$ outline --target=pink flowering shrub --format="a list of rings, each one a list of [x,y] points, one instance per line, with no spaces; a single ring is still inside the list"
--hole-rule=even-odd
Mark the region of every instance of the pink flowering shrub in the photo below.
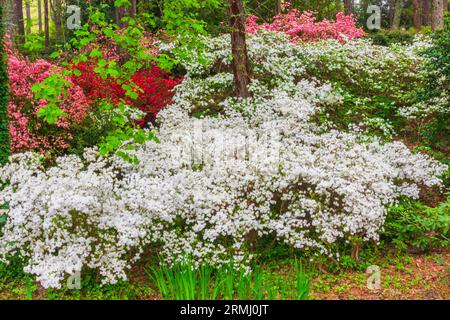
[[[300,13],[297,9],[293,9],[284,14],[276,15],[272,23],[257,24],[258,16],[251,16],[247,18],[246,27],[247,32],[254,34],[262,29],[271,31],[282,32],[290,36],[292,42],[305,41],[315,41],[321,39],[334,39],[342,42],[345,38],[350,39],[360,38],[364,35],[364,31],[356,26],[354,18],[350,15],[346,15],[341,12],[337,13],[335,21],[324,20],[317,22],[313,12],[307,11]]]
[[[10,122],[9,127],[11,138],[11,148],[12,152],[29,151],[31,150],[43,153],[50,151],[63,150],[69,147],[69,143],[72,138],[71,129],[74,125],[82,123],[89,109],[89,107],[82,89],[79,86],[73,85],[67,90],[67,94],[61,97],[62,101],[60,108],[66,113],[67,117],[61,117],[57,123],[53,125],[47,124],[37,117],[39,109],[45,106],[47,102],[43,100],[36,101],[31,90],[33,85],[42,81],[53,73],[59,73],[60,69],[48,61],[40,59],[32,62],[25,58],[20,57],[10,49],[8,49],[8,72],[10,81],[8,111]]]

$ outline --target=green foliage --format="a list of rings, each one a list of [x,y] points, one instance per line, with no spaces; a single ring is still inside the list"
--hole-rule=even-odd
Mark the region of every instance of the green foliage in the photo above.
[[[45,37],[41,34],[29,33],[25,35],[25,43],[23,44],[22,51],[29,57],[35,58],[40,56],[44,54],[45,48]]]
[[[60,117],[68,116],[57,105],[62,101],[62,97],[67,94],[67,90],[70,86],[70,82],[67,81],[63,76],[63,74],[53,73],[40,83],[34,84],[31,89],[34,94],[34,98],[37,100],[43,99],[48,102],[45,107],[40,108],[38,112],[38,118],[43,118],[46,123],[51,124],[56,124]]]
[[[446,202],[441,203],[438,207],[428,207],[418,202],[406,201],[394,207],[390,208],[385,225],[384,237],[394,243],[398,249],[403,250],[412,247],[422,251],[428,251],[434,249],[444,248],[448,246],[450,238],[449,230],[450,226],[450,197],[448,197]]]
[[[81,289],[70,289],[66,287],[61,289],[56,289],[38,290],[38,284],[27,274],[22,271],[25,265],[19,257],[14,257],[8,265],[0,263],[0,293],[6,292],[8,298],[12,299],[31,300],[37,299],[56,300],[72,300],[87,299],[92,300],[96,299],[103,300],[143,299],[153,293],[152,289],[147,284],[127,281],[122,281],[115,284],[101,285],[97,275],[87,272],[81,274]]]
[[[117,106],[107,103],[103,107],[105,110],[109,108],[109,114],[112,115],[109,129],[107,134],[101,141],[99,145],[99,151],[101,155],[106,156],[110,154],[115,153],[126,161],[137,164],[138,160],[135,155],[131,155],[126,151],[131,151],[135,149],[135,144],[143,144],[147,141],[153,140],[159,142],[155,135],[151,132],[132,125],[133,124],[132,119],[130,119],[132,111],[129,107],[123,104]]]
[[[163,299],[170,299],[181,300],[190,299],[211,300],[218,299],[231,300],[235,299],[242,300],[254,299],[258,300],[265,299],[290,299],[303,300],[308,299],[311,280],[310,273],[305,269],[300,261],[296,260],[292,261],[290,273],[286,275],[280,275],[257,266],[250,271],[237,268],[233,261],[221,268],[216,268],[202,264],[197,269],[189,258],[182,262],[176,262],[170,267],[163,262],[147,270],[147,274],[157,288]]]
[[[2,16],[3,14],[3,10],[0,6],[0,165],[5,162],[6,162],[10,154],[10,140],[8,124],[8,85],[7,62],[7,57],[4,48],[4,33],[3,20]]]
[[[373,44],[377,45],[388,46],[396,43],[407,44],[412,44],[414,39],[414,34],[409,32],[397,30],[393,31],[389,30],[377,30],[379,31],[368,33],[367,37],[372,40]]]
[[[70,40],[71,44],[77,51],[77,56],[72,59],[71,63],[65,62],[61,73],[51,75],[39,84],[33,85],[32,89],[35,99],[45,99],[49,103],[38,111],[38,117],[42,118],[47,124],[53,125],[57,123],[60,117],[68,116],[58,106],[71,84],[66,80],[69,75],[81,75],[80,71],[71,66],[80,62],[85,62],[89,59],[95,59],[96,63],[94,71],[104,79],[110,78],[116,80],[125,91],[125,95],[133,100],[137,99],[140,88],[131,81],[132,74],[144,67],[149,66],[153,57],[147,54],[146,49],[141,44],[140,40],[145,37],[144,32],[144,26],[134,19],[127,18],[127,25],[120,33],[118,25],[106,22],[105,13],[96,8],[89,7],[90,17],[90,22],[74,32],[74,37]],[[104,156],[115,153],[127,161],[137,163],[136,157],[130,155],[129,151],[133,150],[135,144],[142,144],[149,140],[157,140],[153,133],[144,130],[134,124],[131,108],[121,102],[117,104],[110,101],[98,101],[98,106],[83,124],[75,129],[74,142],[69,150],[78,153],[82,153],[83,148],[98,144],[100,152]],[[94,41],[99,36],[105,36],[112,39],[113,43],[126,53],[127,61],[122,64],[104,57],[99,43]],[[116,4],[122,6],[128,5],[128,1],[117,0]],[[54,53],[51,57],[58,57],[59,53]],[[97,28],[91,28],[93,23]]]
[[[429,105],[440,105],[441,107],[436,109],[437,111],[429,113],[429,117],[426,128],[422,131],[422,135],[429,144],[442,150],[449,150],[450,146],[450,123],[449,119],[450,113],[450,15],[447,15],[444,28],[437,31],[433,37],[433,46],[428,49],[422,54],[428,59],[425,65],[426,79],[424,86],[418,92],[416,98],[419,103],[424,102]]]

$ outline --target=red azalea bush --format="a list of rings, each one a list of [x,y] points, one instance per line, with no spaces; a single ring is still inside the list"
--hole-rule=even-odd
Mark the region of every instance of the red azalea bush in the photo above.
[[[170,104],[174,93],[173,88],[183,80],[172,76],[168,73],[155,66],[135,72],[129,80],[140,88],[135,90],[138,95],[136,100],[131,99],[116,79],[109,77],[103,78],[93,70],[97,66],[95,57],[86,62],[73,63],[72,68],[81,71],[67,78],[71,84],[66,93],[60,97],[62,101],[59,107],[66,115],[60,118],[56,124],[48,124],[43,119],[38,117],[38,111],[48,103],[44,100],[36,101],[32,89],[33,85],[41,82],[52,74],[57,74],[61,73],[61,68],[51,62],[41,59],[33,62],[13,51],[9,44],[7,51],[9,57],[8,68],[9,77],[11,81],[8,111],[10,119],[11,148],[13,152],[30,151],[35,151],[43,153],[64,151],[78,142],[77,136],[80,132],[89,133],[92,120],[88,115],[99,110],[97,102],[101,99],[107,99],[116,104],[123,102],[144,112],[144,118],[137,122],[141,127],[153,120],[157,113],[165,106]],[[95,49],[99,50],[107,61],[113,61],[121,65],[130,59],[129,52],[113,41],[112,37],[108,37],[100,32],[96,34],[96,40],[80,50],[85,53],[89,53]],[[157,54],[157,50],[154,44],[156,39],[150,34],[139,39],[139,45],[144,48],[146,53],[151,56]],[[76,59],[70,53],[62,54],[62,60]],[[125,31],[117,29],[117,34]]]
[[[61,117],[55,125],[48,125],[38,118],[38,111],[48,103],[44,100],[36,101],[31,90],[33,85],[42,81],[53,73],[59,73],[60,69],[55,65],[45,60],[39,59],[34,62],[30,62],[27,58],[22,58],[8,47],[8,71],[10,82],[8,112],[10,120],[9,127],[11,138],[11,148],[12,152],[29,151],[31,150],[43,153],[53,150],[63,150],[69,147],[70,141],[72,139],[71,128],[74,124],[78,124],[82,123],[89,109],[89,105],[82,89],[78,85],[73,85],[67,90],[67,94],[61,97],[62,101],[60,108],[68,115],[65,117]]]
[[[262,29],[271,31],[282,32],[290,36],[292,42],[305,41],[315,41],[321,39],[334,39],[343,42],[345,38],[350,39],[360,38],[364,35],[364,31],[356,26],[355,19],[350,15],[346,15],[341,12],[336,15],[336,21],[325,20],[317,22],[313,12],[308,11],[301,13],[297,9],[292,9],[285,14],[275,15],[273,23],[257,24],[258,16],[251,16],[247,18],[246,27],[247,32],[251,33],[255,33]]]
[[[177,84],[181,83],[182,78],[174,78],[168,73],[156,66],[147,69],[143,69],[136,72],[131,76],[131,81],[142,90],[137,91],[138,97],[135,101],[125,95],[125,90],[119,85],[115,79],[109,78],[104,79],[94,71],[94,67],[90,63],[84,62],[80,62],[72,67],[80,71],[81,75],[72,75],[71,81],[82,88],[90,103],[94,103],[99,99],[107,99],[118,104],[120,100],[124,100],[128,104],[137,108],[147,114],[143,119],[138,121],[138,125],[143,126],[154,118],[163,107],[170,104],[174,93],[173,89]]]

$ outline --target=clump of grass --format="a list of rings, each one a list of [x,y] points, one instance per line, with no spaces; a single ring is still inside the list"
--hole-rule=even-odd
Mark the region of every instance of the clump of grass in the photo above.
[[[255,266],[251,271],[236,267],[233,261],[219,269],[203,263],[197,268],[190,258],[175,262],[170,266],[161,261],[145,271],[156,287],[163,299],[176,300],[213,300],[217,299],[230,300],[261,300],[290,299],[303,300],[308,299],[311,282],[310,272],[304,268],[300,260],[293,259],[289,274],[284,275],[278,274],[270,270],[265,270],[259,266]]]

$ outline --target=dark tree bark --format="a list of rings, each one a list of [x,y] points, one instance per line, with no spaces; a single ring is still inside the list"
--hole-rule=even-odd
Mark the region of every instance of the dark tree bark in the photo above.
[[[433,0],[432,3],[432,29],[435,30],[442,28],[443,28],[444,24],[444,5],[443,0]]]
[[[233,57],[232,66],[234,78],[235,90],[236,96],[246,98],[250,96],[248,89],[248,86],[250,82],[250,73],[246,43],[245,20],[245,15],[242,0],[228,0],[228,7],[229,23],[231,30],[231,37],[232,53]]]
[[[48,0],[44,0],[44,27],[45,41],[45,45],[46,49],[49,49],[50,45],[49,26],[49,5]]]
[[[422,13],[421,5],[421,1],[419,0],[413,0],[413,23],[414,27],[416,30],[420,30],[422,25],[422,18],[421,11]]]
[[[282,10],[282,0],[276,0],[275,3],[275,15],[277,15],[281,14]]]
[[[127,26],[126,22],[122,21],[122,17],[123,19],[125,17],[126,9],[125,7],[116,7],[115,10],[115,20],[117,25],[121,28],[123,28]]]
[[[395,1],[397,0],[388,0],[387,5],[388,3],[388,22],[389,28],[392,28],[394,18],[395,8]]]
[[[131,0],[130,16],[135,17],[137,13],[137,0]]]
[[[430,24],[430,20],[431,4],[430,0],[422,0],[422,25],[425,26],[429,26]]]
[[[54,23],[55,27],[55,39],[57,43],[61,43],[63,41],[64,35],[63,24],[62,26],[63,20],[63,5],[61,0],[50,0],[50,9],[51,17]]]
[[[15,18],[17,25],[17,36],[18,34],[17,40],[19,43],[23,43],[24,41],[25,30],[24,25],[23,8],[23,4],[22,0],[15,0]]]
[[[352,14],[353,12],[353,8],[354,0],[344,0],[344,6],[345,14],[348,15]]]
[[[37,2],[38,18],[38,22],[39,32],[40,34],[43,30],[42,25],[42,15],[41,0],[38,0]]]

